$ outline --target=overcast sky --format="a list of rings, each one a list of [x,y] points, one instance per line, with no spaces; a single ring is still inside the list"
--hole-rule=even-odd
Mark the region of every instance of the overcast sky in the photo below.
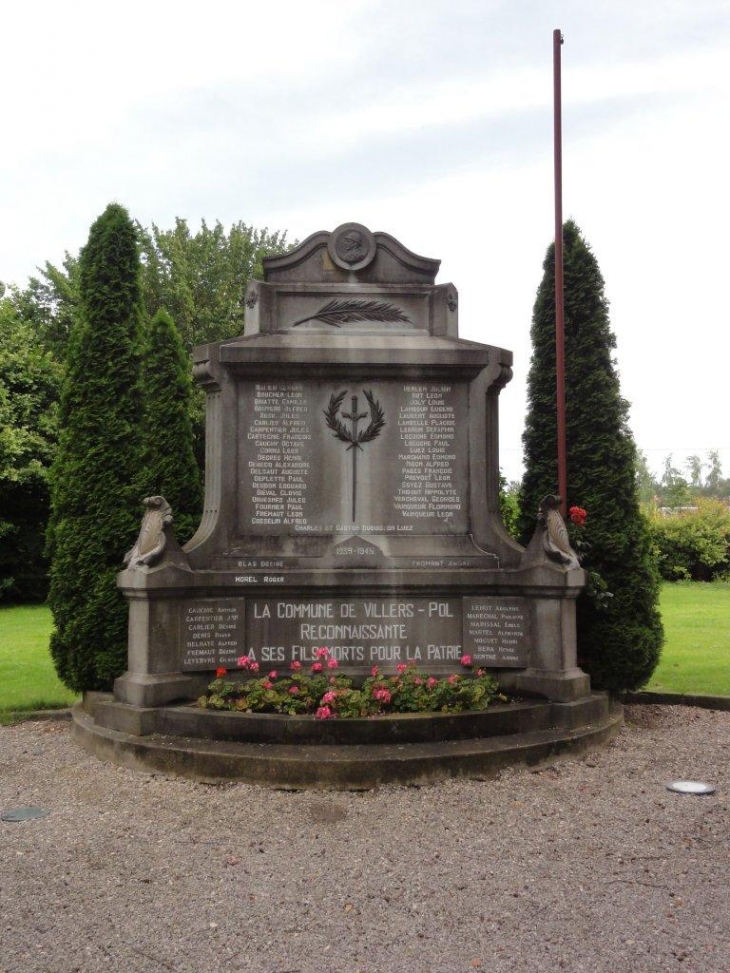
[[[730,69],[730,0],[316,0],[267,3],[178,0],[27,2],[4,8],[1,71],[3,148],[0,158],[0,280],[22,284],[37,266],[83,246],[91,224],[111,200],[121,202],[141,223],[170,227],[178,215],[195,227],[201,219],[287,230],[291,240],[353,220],[389,232],[417,253],[443,260],[438,282],[453,281],[460,293],[460,336],[514,350],[515,380],[501,393],[502,464],[509,478],[519,476],[531,310],[546,249],[553,236],[552,104],[552,29],[563,30],[564,217],[574,217],[594,250],[606,281],[623,393],[632,404],[631,423],[637,442],[657,470],[669,451],[681,462],[688,453],[720,448],[726,476],[730,474],[728,270]]]

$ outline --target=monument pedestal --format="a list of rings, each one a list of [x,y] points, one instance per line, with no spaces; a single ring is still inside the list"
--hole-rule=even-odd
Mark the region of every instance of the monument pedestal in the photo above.
[[[113,736],[188,735],[226,739],[234,727],[304,740],[299,723],[246,722],[240,713],[216,722],[190,705],[221,668],[234,673],[242,656],[257,662],[260,675],[314,662],[316,648],[326,646],[342,672],[357,681],[410,662],[436,677],[486,668],[510,692],[541,697],[510,724],[510,750],[520,751],[519,733],[558,732],[602,713],[597,726],[613,726],[605,698],[599,705],[576,661],[575,602],[586,580],[573,554],[556,561],[547,518],[526,551],[506,533],[499,512],[498,400],[511,375],[511,352],[458,338],[458,294],[453,284],[434,284],[439,262],[415,255],[390,236],[347,223],[332,233],[316,233],[290,253],[264,261],[265,281],[252,281],[246,291],[246,335],[195,349],[193,374],[207,394],[205,511],[196,535],[181,552],[170,531],[170,511],[163,497],[148,498],[143,531],[119,583],[130,604],[128,671],[115,682],[114,699],[98,703],[83,719],[85,739],[90,718]],[[434,717],[426,734],[463,735],[467,721],[449,723]],[[501,736],[505,718],[474,722],[470,731]],[[377,735],[364,720],[360,747]],[[313,732],[340,740],[347,730]]]

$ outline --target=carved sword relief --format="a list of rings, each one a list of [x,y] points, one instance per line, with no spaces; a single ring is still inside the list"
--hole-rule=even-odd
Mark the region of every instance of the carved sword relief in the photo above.
[[[352,521],[356,524],[357,480],[357,453],[362,450],[363,444],[373,441],[379,436],[386,423],[384,411],[371,391],[363,390],[370,411],[358,412],[358,398],[355,394],[351,398],[351,411],[341,413],[342,418],[350,421],[350,428],[337,417],[348,390],[346,389],[337,394],[332,393],[327,410],[323,410],[328,428],[332,430],[333,436],[342,442],[347,443],[347,451],[352,451]],[[358,429],[359,423],[370,416],[370,424],[365,429]]]

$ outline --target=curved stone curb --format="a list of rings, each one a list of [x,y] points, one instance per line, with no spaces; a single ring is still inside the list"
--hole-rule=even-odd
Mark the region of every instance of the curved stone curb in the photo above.
[[[238,743],[156,735],[141,737],[99,726],[80,705],[73,709],[73,733],[76,741],[95,756],[133,769],[171,774],[211,783],[238,781],[284,789],[365,790],[384,784],[422,784],[454,777],[490,778],[511,764],[534,765],[554,756],[580,753],[611,740],[623,723],[623,707],[614,703],[603,720],[574,729],[556,729],[484,738],[423,743],[377,745],[298,745]]]
[[[725,711],[730,711],[730,697],[699,694],[637,692],[624,694],[622,698],[624,703],[641,704],[682,705]]]
[[[8,723],[15,724],[33,721],[67,721],[72,719],[71,708],[64,708],[62,709],[36,710],[30,711],[11,711],[1,714],[3,720],[7,720]]]

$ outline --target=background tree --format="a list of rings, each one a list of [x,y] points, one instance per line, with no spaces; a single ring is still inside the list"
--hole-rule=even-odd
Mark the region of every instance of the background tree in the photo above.
[[[18,601],[36,601],[45,599],[47,591],[47,563],[43,555],[45,526],[49,508],[48,472],[56,446],[57,403],[61,369],[51,354],[36,341],[33,326],[20,319],[11,299],[0,299],[0,598]]]
[[[596,260],[573,220],[564,225],[567,466],[569,504],[586,508],[589,517],[583,530],[586,570],[600,574],[612,598],[581,596],[577,605],[579,657],[595,686],[613,690],[636,689],[648,680],[658,661],[663,635],[658,609],[658,577],[651,555],[647,526],[640,512],[636,484],[637,451],[627,423],[628,405],[621,395],[612,352],[616,342],[610,327],[604,283]],[[525,542],[533,532],[539,501],[547,494],[556,492],[557,481],[554,245],[550,246],[544,264],[544,274],[535,302],[532,327],[533,352],[528,380],[528,411],[524,436],[526,473],[523,482],[521,502],[521,535]]]
[[[195,345],[243,334],[245,290],[249,279],[263,277],[262,260],[265,255],[282,253],[290,249],[285,232],[258,230],[238,221],[227,231],[219,221],[210,227],[202,220],[200,231],[191,232],[186,220],[177,218],[173,230],[162,230],[153,223],[151,231],[136,223],[142,262],[141,281],[143,308],[150,320],[162,308],[171,314],[181,335],[184,348],[189,352]],[[61,268],[47,261],[40,270],[40,276],[31,278],[25,289],[12,288],[12,299],[21,318],[34,325],[41,339],[58,358],[62,360],[79,300],[79,258],[67,252]]]
[[[693,494],[690,486],[679,468],[674,466],[672,453],[665,458],[664,468],[660,482],[660,496],[662,505],[669,507],[691,506],[693,499]]]
[[[139,496],[163,495],[170,504],[173,511],[176,537],[181,544],[189,540],[198,525],[202,508],[201,476],[193,454],[193,432],[190,414],[190,401],[192,390],[190,362],[172,318],[161,309],[152,320],[145,345],[143,372],[143,394],[144,404],[141,436],[143,453],[141,468],[143,480]]]
[[[636,467],[636,485],[640,502],[643,505],[653,505],[658,494],[658,485],[649,467],[647,459],[643,451],[637,450]]]
[[[188,352],[196,345],[241,335],[244,329],[245,291],[249,278],[263,278],[262,258],[267,255],[285,252],[289,247],[286,242],[286,233],[257,230],[241,222],[232,225],[228,233],[218,220],[211,228],[203,220],[199,231],[191,233],[186,220],[177,218],[173,229],[165,231],[153,224],[150,231],[139,226],[143,265],[143,288],[145,307],[151,318],[162,307],[172,316]]]
[[[79,308],[70,336],[62,395],[59,446],[51,477],[51,512],[49,547],[52,560],[49,602],[57,625],[51,640],[51,651],[60,678],[75,691],[110,688],[114,679],[126,669],[127,607],[114,582],[125,553],[135,540],[140,518],[140,499],[135,490],[135,475],[139,469],[141,297],[137,233],[125,209],[112,203],[93,225],[79,261]]]

